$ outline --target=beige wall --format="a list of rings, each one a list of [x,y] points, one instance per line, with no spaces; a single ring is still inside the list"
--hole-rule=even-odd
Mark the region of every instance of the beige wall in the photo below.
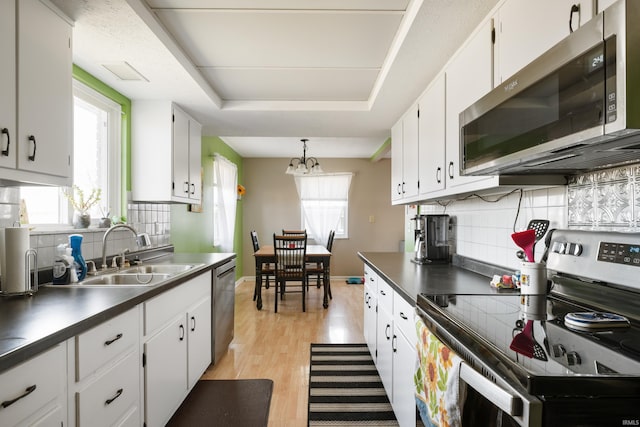
[[[404,206],[391,206],[390,197],[390,175],[391,163],[390,159],[383,159],[377,162],[372,162],[367,159],[320,159],[323,169],[327,172],[354,172],[350,189],[349,222],[349,238],[334,240],[331,268],[331,276],[362,276],[363,266],[357,255],[357,251],[398,251],[399,241],[403,238]],[[247,191],[241,202],[243,206],[243,252],[245,261],[243,271],[243,276],[251,276],[255,275],[249,232],[253,229],[257,230],[261,245],[272,244],[273,233],[285,228],[297,229],[301,226],[300,205],[293,177],[284,173],[289,159],[275,158],[245,158],[243,182]],[[374,216],[374,223],[369,222],[369,216]]]

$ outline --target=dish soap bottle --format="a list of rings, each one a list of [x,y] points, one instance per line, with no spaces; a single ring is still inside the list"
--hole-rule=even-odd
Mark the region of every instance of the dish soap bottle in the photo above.
[[[73,234],[69,236],[69,240],[72,251],[72,255],[76,264],[76,270],[78,281],[82,281],[86,277],[87,271],[87,266],[85,261],[82,255],[81,248],[82,241],[83,237],[81,234]]]

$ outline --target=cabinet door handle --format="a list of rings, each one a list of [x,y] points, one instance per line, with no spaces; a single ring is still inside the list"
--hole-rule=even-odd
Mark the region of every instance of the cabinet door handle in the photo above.
[[[1,405],[3,409],[8,407],[19,400],[27,396],[37,389],[35,384],[26,388],[24,393],[17,397],[11,400],[3,401]]]
[[[392,349],[394,353],[397,352],[397,337],[394,333],[392,340]]]
[[[401,184],[398,184],[397,189],[397,194],[399,194],[400,196],[401,192]]]
[[[33,152],[32,154],[28,156],[28,160],[33,161],[35,161],[37,144],[35,136],[31,135],[28,138],[29,141],[33,142]]]
[[[384,296],[386,296],[386,292],[385,294],[384,290],[380,290],[380,294]]]
[[[406,193],[405,192],[405,188],[404,190],[405,184],[405,182],[403,182],[402,185],[402,194]]]
[[[195,330],[196,324],[196,320],[194,316],[191,317],[192,324],[191,331],[194,332]]]
[[[179,341],[183,341],[185,337],[185,329],[183,324],[179,325],[180,336],[179,337]]]
[[[1,134],[6,135],[7,143],[6,148],[1,151],[1,155],[4,156],[8,156],[9,154],[10,141],[10,137],[9,130],[6,128],[2,128],[0,131]]]
[[[192,195],[195,194],[195,185],[193,182],[191,185],[192,189],[191,193]]]
[[[574,32],[573,25],[573,17],[574,13],[578,13],[578,25],[580,21],[580,4],[573,4],[571,7],[570,11],[569,26],[570,33]]]
[[[111,345],[111,344],[120,339],[124,336],[123,335],[122,333],[119,333],[112,339],[105,341],[104,345],[107,346]]]
[[[402,312],[400,312],[399,315],[403,320],[408,320],[408,317]]]
[[[441,178],[442,168],[440,167],[438,167],[436,171],[436,181],[438,184],[441,183]]]
[[[123,388],[119,388],[121,389],[118,389],[115,395],[111,398],[106,400],[105,403],[107,405],[111,404],[114,401],[119,397],[121,396],[123,392]]]
[[[184,187],[184,193],[189,194],[189,182],[185,181],[184,184],[183,189]]]
[[[448,170],[449,178],[452,179],[454,178],[453,173],[453,168],[454,164],[453,161],[451,161],[448,166]]]
[[[385,330],[385,336],[387,340],[391,339],[390,335],[389,337],[389,332],[391,325],[389,324],[387,324]]]

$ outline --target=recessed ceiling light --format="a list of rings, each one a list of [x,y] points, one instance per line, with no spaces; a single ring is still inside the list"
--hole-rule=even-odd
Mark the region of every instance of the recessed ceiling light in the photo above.
[[[101,65],[115,75],[119,80],[128,81],[144,81],[148,82],[150,81],[146,78],[128,63],[125,61],[113,63],[103,64]]]

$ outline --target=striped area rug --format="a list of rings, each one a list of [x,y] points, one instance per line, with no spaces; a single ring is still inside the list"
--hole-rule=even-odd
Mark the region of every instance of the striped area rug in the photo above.
[[[309,389],[308,426],[399,426],[366,344],[311,344],[311,355]]]

